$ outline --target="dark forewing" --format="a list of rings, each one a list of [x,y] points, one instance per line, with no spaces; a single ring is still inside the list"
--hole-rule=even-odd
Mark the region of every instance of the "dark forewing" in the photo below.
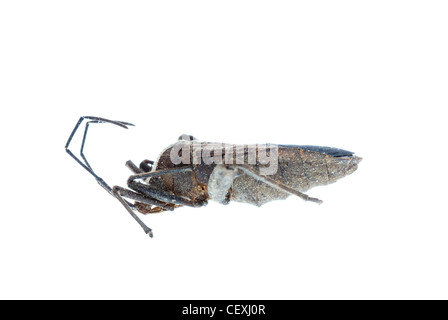
[[[304,145],[279,145],[279,147],[285,147],[303,149],[305,150],[312,151],[324,154],[335,157],[340,157],[353,156],[354,152],[349,151],[341,149],[329,147],[316,146]]]

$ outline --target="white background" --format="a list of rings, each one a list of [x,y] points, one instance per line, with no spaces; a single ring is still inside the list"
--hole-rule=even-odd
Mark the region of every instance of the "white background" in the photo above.
[[[445,202],[447,173],[446,118],[448,75],[448,5],[443,1],[236,1],[3,1],[0,6],[0,104],[2,108],[1,141],[0,298],[81,299],[385,299],[448,298],[448,210]],[[154,159],[183,132],[205,140],[234,143],[271,143],[323,145],[347,149],[364,158],[357,172],[335,184],[310,190],[307,194],[325,200],[321,206],[294,198],[270,203],[260,208],[236,203],[225,206],[213,203],[202,209],[183,208],[171,213],[141,217],[154,231],[154,239],[147,238],[121,205],[98,186],[94,179],[64,152],[65,142],[81,114],[136,123],[129,131],[108,124],[92,125],[85,152],[95,171],[112,185],[125,185],[129,172],[124,165],[126,160]],[[77,153],[81,138],[77,135],[72,148]]]

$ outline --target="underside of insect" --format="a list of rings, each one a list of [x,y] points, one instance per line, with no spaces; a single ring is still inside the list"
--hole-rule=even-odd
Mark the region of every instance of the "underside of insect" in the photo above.
[[[176,143],[166,148],[160,155],[157,161],[143,160],[138,167],[130,160],[125,164],[133,173],[127,181],[128,188],[117,186],[111,187],[93,171],[83,152],[89,125],[95,123],[110,123],[125,128],[134,125],[126,122],[109,120],[97,117],[84,116],[79,119],[65,146],[66,152],[94,177],[101,186],[121,203],[149,236],[153,236],[152,230],[145,225],[134,212],[145,214],[172,211],[182,206],[199,207],[206,205],[211,200],[224,204],[234,201],[247,203],[259,206],[271,201],[285,199],[292,194],[310,202],[323,203],[319,200],[302,193],[313,187],[329,184],[354,172],[362,158],[355,156],[353,152],[335,148],[312,146],[286,145],[239,145],[203,142],[183,134]],[[72,139],[84,119],[86,123],[80,153],[81,159],[74,155],[69,148]]]

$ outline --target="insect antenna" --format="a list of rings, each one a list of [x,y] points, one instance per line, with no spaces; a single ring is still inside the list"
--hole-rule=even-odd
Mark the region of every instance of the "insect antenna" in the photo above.
[[[86,170],[92,175],[93,175],[96,180],[109,194],[113,195],[111,187],[100,177],[95,173],[85,157],[83,152],[87,134],[90,123],[110,123],[126,129],[130,126],[135,126],[132,124],[127,122],[110,120],[98,117],[86,116],[82,116],[78,121],[73,130],[66,143],[65,148],[66,152],[73,158]],[[91,120],[86,122],[86,124],[83,136],[80,152],[81,157],[84,161],[84,162],[77,157],[72,152],[69,148],[71,142],[74,136],[81,124],[85,120]]]

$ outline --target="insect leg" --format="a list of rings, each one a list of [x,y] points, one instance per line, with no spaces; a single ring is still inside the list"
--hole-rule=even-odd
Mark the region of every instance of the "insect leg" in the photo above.
[[[144,173],[144,171],[138,167],[130,160],[128,160],[125,165],[135,174],[139,174]]]
[[[170,203],[176,205],[183,205],[193,207],[199,207],[204,205],[208,202],[204,201],[193,201],[176,195],[167,191],[141,183],[135,181],[131,181],[128,185],[131,189],[148,197],[156,199],[160,201]]]
[[[89,122],[98,123],[110,123],[127,129],[129,126],[133,126],[133,124],[125,122],[119,121],[115,121],[97,117],[84,116],[79,119],[67,141],[65,148],[66,152],[86,170],[93,175],[97,182],[107,191],[112,195],[112,190],[110,186],[100,177],[94,172],[85,158],[83,152],[85,142],[88,128],[88,124]],[[71,142],[76,132],[81,124],[85,119],[90,120],[86,125],[86,128],[84,133],[83,140],[81,148],[81,157],[85,160],[85,164],[77,157],[73,154],[69,148]]]
[[[148,160],[144,160],[141,162],[139,167],[138,167],[130,160],[126,162],[126,166],[135,174],[148,173],[152,170],[152,167],[154,163],[154,161]]]
[[[152,198],[159,200],[163,202],[171,203],[177,205],[182,205],[194,207],[204,206],[208,202],[204,201],[192,201],[155,187],[135,181],[138,179],[151,178],[168,174],[174,174],[191,171],[193,170],[191,166],[185,166],[172,169],[162,170],[151,172],[138,174],[131,176],[128,180],[128,187],[137,192],[145,195]]]
[[[117,186],[113,187],[119,191],[120,191],[120,195],[123,197],[135,200],[135,204],[131,208],[138,211],[143,214],[154,213],[165,211],[172,211],[179,206],[173,205],[175,204],[168,203],[140,194],[128,189]],[[155,208],[151,207],[154,206]]]
[[[157,200],[140,194],[128,189],[120,187],[121,186],[114,186],[114,189],[120,191],[120,195],[127,198],[140,202],[151,205],[161,207],[167,210],[173,210],[173,206],[168,204],[168,203]]]
[[[126,200],[125,201],[122,195],[121,195],[126,189],[116,186],[113,187],[112,193],[126,209],[135,220],[141,226],[145,233],[146,235],[147,233],[150,237],[154,237],[153,236],[152,230],[143,223],[135,213]]]
[[[316,203],[321,204],[323,201],[316,198],[309,197],[309,196],[284,184],[268,177],[269,176],[262,175],[257,172],[250,166],[242,164],[243,165],[233,165],[240,169],[244,173],[277,189],[299,197],[307,201],[315,202]]]
[[[169,210],[169,211],[173,211],[177,206],[170,203],[166,203],[146,196],[140,194],[119,186],[114,186],[112,190],[113,194],[126,209],[142,228],[146,234],[153,238],[152,230],[143,223],[134,212],[134,208],[142,213],[156,213]],[[135,200],[137,201],[132,208],[124,198],[124,197]],[[152,206],[157,206],[154,208],[147,208]]]

